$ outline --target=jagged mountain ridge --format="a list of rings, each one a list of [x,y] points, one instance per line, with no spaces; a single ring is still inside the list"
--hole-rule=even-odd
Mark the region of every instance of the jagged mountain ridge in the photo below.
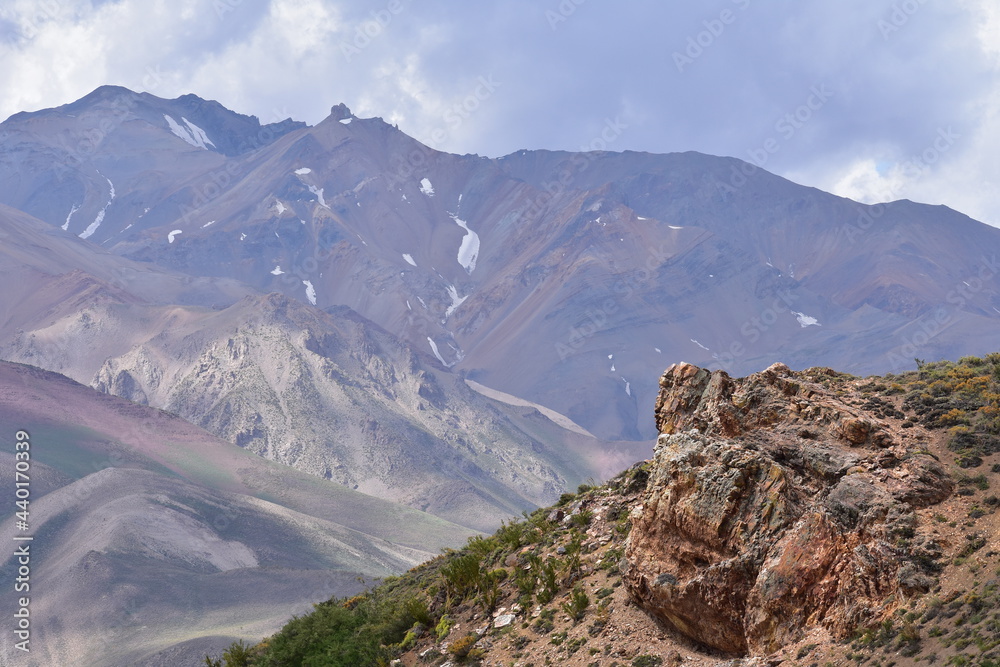
[[[18,189],[0,192],[0,201],[21,208],[42,197],[52,208],[28,211],[61,226],[76,202],[63,191],[76,174],[125,166],[114,201],[98,171],[84,178],[90,210],[68,224],[73,233],[85,232],[102,209],[106,217],[89,238],[120,255],[200,276],[229,277],[324,308],[344,304],[475,381],[556,409],[603,439],[650,439],[656,432],[642,410],[658,391],[644,369],[675,357],[737,373],[760,370],[780,356],[792,366],[829,365],[860,373],[908,368],[914,357],[955,357],[1000,346],[1000,299],[995,288],[1000,232],[947,209],[902,202],[870,207],[788,182],[738,160],[693,154],[518,152],[500,159],[445,154],[429,149],[378,118],[359,119],[341,104],[316,127],[299,127],[250,152],[228,158],[181,141],[164,122],[114,126],[83,165],[55,177],[49,165],[22,169]],[[0,129],[18,136],[23,155],[38,153],[32,146],[73,120],[55,109],[32,121],[12,117]],[[65,165],[73,156],[52,154],[50,161]]]

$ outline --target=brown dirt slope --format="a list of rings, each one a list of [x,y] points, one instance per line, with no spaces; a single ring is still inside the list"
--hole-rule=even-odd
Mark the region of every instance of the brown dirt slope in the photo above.
[[[375,602],[416,610],[395,634],[382,634],[380,659],[399,665],[624,666],[682,665],[715,666],[803,665],[807,667],[858,664],[880,667],[935,664],[992,667],[1000,662],[1000,537],[996,490],[1000,469],[996,423],[1000,380],[1000,355],[931,364],[901,376],[859,378],[820,368],[795,373],[780,365],[741,380],[685,365],[672,367],[663,377],[657,417],[662,433],[654,460],[634,466],[599,488],[587,487],[502,528],[494,536],[473,538],[465,548],[447,553],[355,599],[329,601],[348,610],[372,609]],[[279,633],[257,648],[253,664],[273,664],[274,648],[288,640]]]

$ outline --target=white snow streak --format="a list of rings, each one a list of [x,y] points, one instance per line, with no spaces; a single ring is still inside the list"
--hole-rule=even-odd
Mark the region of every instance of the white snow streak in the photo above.
[[[217,221],[213,220],[209,222],[203,225],[202,224],[202,228],[206,228],[215,223]]]
[[[412,256],[408,254],[404,253],[403,252],[402,256],[405,261],[412,266],[416,267],[417,265]]]
[[[275,276],[284,274],[285,272],[281,270],[280,265],[276,265],[276,266],[270,273]]]
[[[193,137],[201,147],[207,149],[207,145],[215,146],[213,142],[208,137],[204,130],[193,123],[182,117],[182,120],[189,129]]]
[[[350,124],[353,119],[351,118],[343,118],[345,119],[340,119],[339,122],[345,125],[346,125]]]
[[[91,236],[99,227],[103,221],[107,210],[115,198],[116,195],[113,183],[106,176],[110,189],[110,197],[107,203],[98,214],[95,219],[83,232],[79,234],[80,238],[85,239]]]
[[[315,289],[311,282],[306,280],[303,280],[306,290],[306,296],[309,301],[312,305],[317,305],[316,293]]]
[[[275,204],[277,211],[278,215],[280,215],[284,213],[287,209],[286,208],[280,200],[276,200],[276,204]]]
[[[424,194],[428,196],[434,196],[434,189],[429,179],[423,178],[421,181],[420,191]]]
[[[182,230],[178,229],[172,231],[168,233],[168,242],[172,244],[173,243],[176,236],[177,235],[182,233]]]
[[[480,239],[478,235],[469,228],[466,222],[458,218],[456,214],[450,217],[462,228],[467,232],[462,241],[458,252],[457,259],[458,263],[466,269],[467,273],[471,274],[476,268],[476,264],[480,250]]]
[[[65,222],[62,226],[62,229],[68,231],[69,224],[72,216],[80,207],[74,204],[71,209],[66,218]]]
[[[701,348],[707,351],[710,351],[708,347],[705,346],[696,340],[692,338],[690,340]]]
[[[446,367],[452,366],[446,362],[441,355],[435,342],[431,337],[427,337],[428,342],[435,357]]]
[[[304,167],[296,170],[293,172],[297,175],[305,175],[311,173],[312,169]]]

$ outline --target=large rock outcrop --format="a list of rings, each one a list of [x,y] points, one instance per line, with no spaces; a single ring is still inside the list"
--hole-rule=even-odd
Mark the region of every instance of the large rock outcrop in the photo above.
[[[625,583],[634,599],[649,612],[700,643],[733,654],[766,654],[800,637],[804,629],[820,623],[835,636],[844,636],[858,626],[880,619],[892,603],[925,589],[933,582],[921,568],[935,548],[914,533],[916,508],[939,502],[952,492],[952,482],[934,457],[907,447],[885,422],[849,404],[817,382],[818,372],[794,373],[780,363],[741,380],[686,364],[671,366],[661,378],[655,416],[660,431],[644,503],[636,510],[626,553]]]

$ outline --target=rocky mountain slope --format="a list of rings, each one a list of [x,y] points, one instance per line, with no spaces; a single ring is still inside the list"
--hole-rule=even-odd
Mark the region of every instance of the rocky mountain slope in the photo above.
[[[659,390],[646,370],[674,357],[739,374],[765,369],[779,357],[794,368],[828,364],[857,374],[912,369],[913,358],[953,358],[1000,348],[998,273],[1000,232],[946,208],[898,202],[870,207],[794,184],[741,161],[696,154],[521,151],[498,159],[445,154],[427,148],[378,118],[360,119],[341,104],[318,126],[260,126],[191,96],[167,101],[108,86],[67,107],[14,116],[0,125],[0,183],[0,200],[122,256],[200,277],[225,277],[322,307],[347,306],[473,381],[554,409],[604,440],[639,440],[657,435],[645,409]]]
[[[173,415],[103,394],[58,375],[32,367],[0,362],[0,419],[10,430],[0,453],[0,468],[6,479],[14,481],[14,431],[25,430],[30,436],[28,531],[16,530],[13,506],[0,527],[4,536],[32,535],[30,569],[31,654],[22,657],[8,635],[2,643],[2,664],[49,665],[199,664],[206,650],[276,630],[285,619],[332,595],[349,595],[363,588],[363,581],[399,572],[466,538],[470,530],[427,514],[368,496],[264,459],[221,440]],[[13,582],[20,563],[10,548],[0,561],[0,574]]]
[[[556,499],[562,490],[589,478],[604,478],[648,453],[645,443],[609,443],[567,428],[532,408],[486,398],[432,359],[343,306],[322,311],[279,294],[261,295],[249,287],[227,278],[196,278],[117,257],[14,210],[3,209],[0,221],[10,243],[0,249],[0,272],[9,279],[0,331],[0,354],[4,359],[46,367],[106,392],[173,412],[247,450],[375,496],[402,502],[476,529],[492,529],[507,517]]]
[[[780,364],[740,380],[686,364],[674,365],[663,375],[656,413],[661,433],[654,459],[630,468],[602,487],[584,487],[485,538],[473,537],[463,549],[448,553],[358,597],[333,599],[255,647],[232,647],[226,656],[236,665],[298,664],[324,654],[335,664],[375,664],[379,659],[405,665],[689,665],[720,667],[779,665],[996,665],[1000,659],[1000,516],[996,490],[1000,477],[1000,355],[927,365],[902,375],[859,378],[820,367],[797,373]]]

